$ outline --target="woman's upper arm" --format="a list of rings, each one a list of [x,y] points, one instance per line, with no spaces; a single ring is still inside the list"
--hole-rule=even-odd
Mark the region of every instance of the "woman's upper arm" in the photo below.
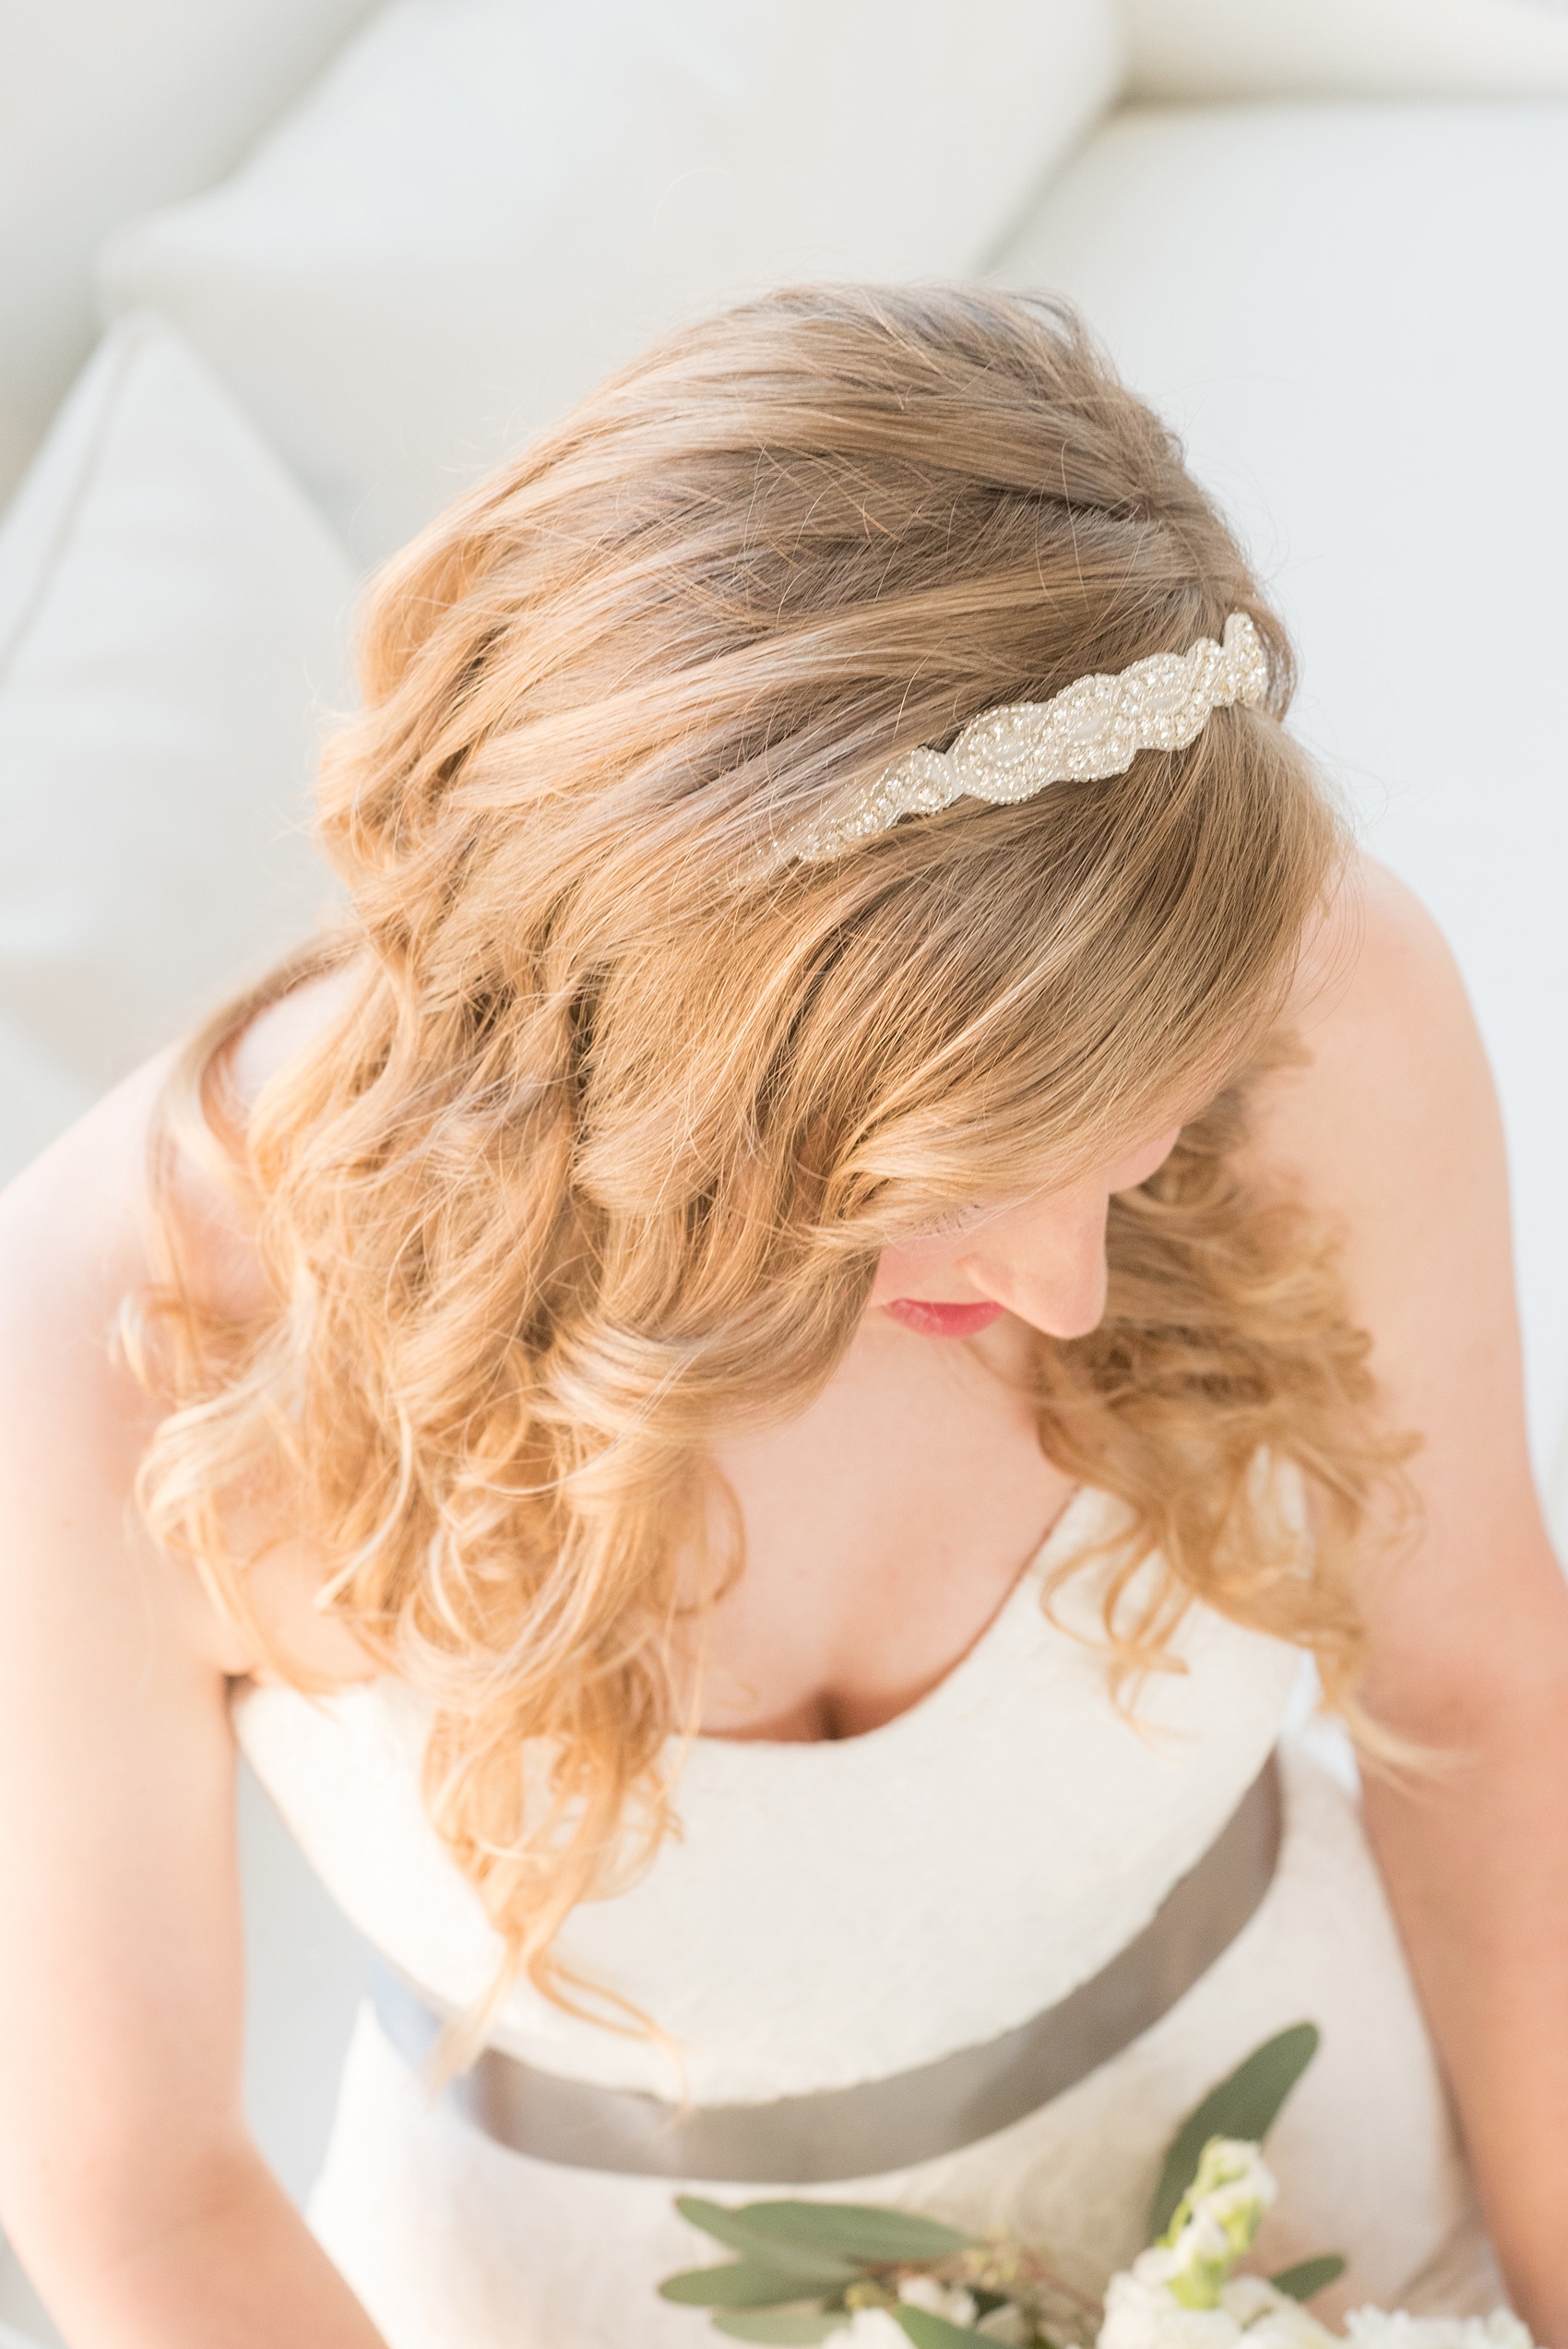
[[[129,1488],[151,1416],[129,1373],[112,1359],[109,1334],[117,1300],[143,1274],[145,1136],[158,1071],[124,1086],[0,1198],[0,2207],[29,2260],[45,2279],[58,2260],[118,2257],[195,2205],[205,2163],[240,2140],[241,1950],[226,1673],[243,1667],[190,1574],[160,1556],[137,1525]]]
[[[1352,1312],[1374,1341],[1372,1361],[1391,1422],[1422,1439],[1409,1470],[1422,1509],[1420,1539],[1368,1588],[1367,1608],[1373,1641],[1369,1693],[1375,1708],[1417,1735],[1443,1734],[1521,1673],[1568,1669],[1568,1607],[1540,1514],[1528,1461],[1503,1132],[1490,1071],[1456,966],[1437,927],[1408,889],[1380,867],[1364,864],[1315,956],[1301,1024],[1312,1065],[1268,1078],[1259,1103],[1258,1154],[1344,1224]]]

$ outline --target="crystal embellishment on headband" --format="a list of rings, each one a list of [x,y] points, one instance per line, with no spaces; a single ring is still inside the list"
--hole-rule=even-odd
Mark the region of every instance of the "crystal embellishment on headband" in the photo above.
[[[1222,643],[1202,638],[1184,654],[1158,654],[1140,660],[1120,673],[1085,675],[1045,702],[1012,704],[986,712],[965,726],[945,754],[923,746],[908,753],[873,781],[778,842],[773,864],[826,862],[855,842],[887,829],[908,814],[937,812],[966,795],[992,804],[1019,804],[1059,781],[1100,779],[1126,771],[1140,749],[1177,750],[1193,742],[1216,707],[1263,702],[1269,675],[1264,649],[1250,616],[1238,611],[1226,619]]]

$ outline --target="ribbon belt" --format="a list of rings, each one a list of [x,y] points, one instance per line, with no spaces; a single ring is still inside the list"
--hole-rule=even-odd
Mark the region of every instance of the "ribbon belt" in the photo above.
[[[1148,1926],[1096,1974],[1051,2007],[1003,2035],[906,2071],[845,2087],[741,2105],[683,2105],[636,2092],[612,2090],[542,2069],[492,2047],[441,2092],[442,2102],[512,2150],[555,2164],[713,2182],[810,2184],[875,2176],[945,2154],[1005,2128],[1060,2094],[1130,2045],[1170,2009],[1228,1948],[1259,1906],[1274,1874],[1282,1830],[1278,1766],[1272,1754],[1218,1837],[1166,1896]],[[378,1958],[373,1965],[372,1996],[383,2031],[411,2066],[424,2061],[448,2020]]]

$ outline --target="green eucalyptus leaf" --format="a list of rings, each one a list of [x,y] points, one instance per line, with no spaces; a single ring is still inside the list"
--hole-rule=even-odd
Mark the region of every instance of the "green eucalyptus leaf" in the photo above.
[[[818,2343],[826,2341],[832,2332],[848,2328],[852,2319],[848,2311],[819,2314],[793,2314],[780,2309],[719,2314],[713,2320],[716,2330],[727,2335],[747,2341],[778,2344]]]
[[[1336,2254],[1324,2254],[1294,2264],[1272,2276],[1269,2280],[1276,2289],[1298,2302],[1303,2302],[1338,2279],[1347,2266],[1344,2258]]]
[[[805,2242],[794,2241],[753,2224],[749,2212],[733,2210],[698,2197],[678,2196],[675,2207],[691,2223],[750,2260],[797,2280],[797,2296],[832,2290],[858,2279],[861,2266]]]
[[[659,2295],[667,2300],[697,2307],[759,2307],[796,2302],[809,2295],[799,2274],[787,2275],[748,2259],[731,2263],[684,2271],[665,2278],[659,2286]]]
[[[1148,2240],[1153,2244],[1164,2234],[1180,2201],[1194,2177],[1205,2144],[1217,2137],[1261,2142],[1289,2093],[1317,2051],[1321,2035],[1315,2024],[1303,2022],[1287,2029],[1253,2051],[1193,2110],[1170,2143],[1148,2215]]]
[[[890,2312],[917,2349],[972,2349],[972,2344],[980,2338],[972,2328],[961,2327],[932,2312],[906,2303],[901,2303]]]
[[[746,2203],[734,2214],[767,2244],[822,2252],[842,2259],[873,2263],[914,2262],[944,2259],[970,2247],[975,2238],[940,2222],[896,2209],[858,2204],[797,2200]]]

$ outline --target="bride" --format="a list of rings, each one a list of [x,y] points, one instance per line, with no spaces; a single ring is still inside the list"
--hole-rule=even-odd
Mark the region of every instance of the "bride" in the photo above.
[[[1165,2140],[1202,2091],[1273,2030],[1313,2020],[1323,2051],[1269,2145],[1284,2190],[1260,2254],[1346,2254],[1340,2298],[1470,2309],[1507,2290],[1540,2341],[1568,2346],[1568,1606],[1526,1465],[1501,1141],[1487,1071],[1450,958],[1408,894],[1356,859],[1283,720],[1291,661],[1277,620],[1166,433],[1053,308],[976,292],[815,290],[743,306],[656,350],[434,526],[376,585],[363,632],[364,708],[326,762],[320,829],[351,907],[327,940],[110,1098],[15,1186],[0,1210],[0,2211],[74,2349],[583,2349],[699,2342],[707,2320],[652,2290],[707,2249],[671,2207],[681,2179],[736,2201],[767,2183],[1019,2226],[1092,2292],[1134,2251]],[[247,2142],[239,2099],[242,1972],[232,1804],[237,1741],[378,1959],[308,2227]],[[1312,1712],[1312,1670],[1362,1746],[1364,1796]]]

